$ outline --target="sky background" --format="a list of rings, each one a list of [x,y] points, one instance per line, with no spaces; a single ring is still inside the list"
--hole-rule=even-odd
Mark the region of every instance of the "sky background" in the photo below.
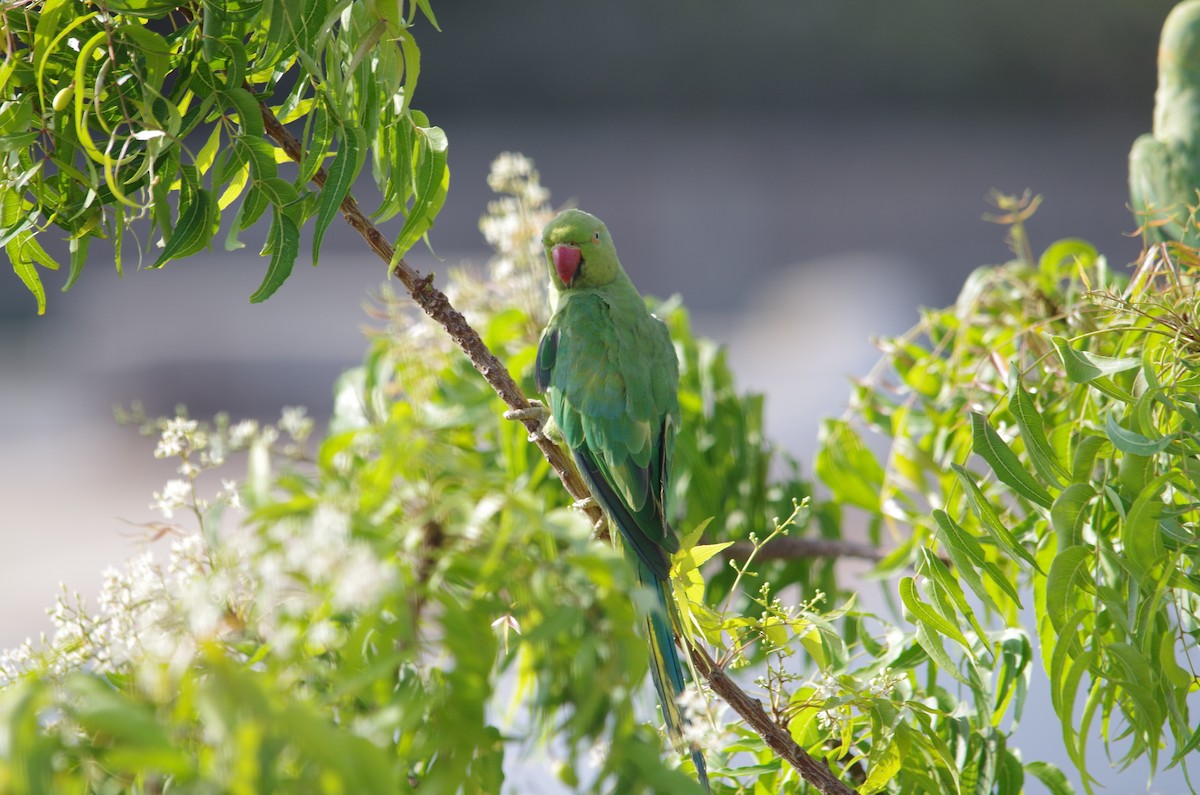
[[[534,159],[556,203],[572,202],[606,219],[633,281],[647,294],[682,294],[700,331],[724,342],[743,386],[767,393],[768,433],[808,464],[821,415],[841,412],[852,375],[866,373],[875,358],[869,336],[902,331],[917,320],[917,306],[951,303],[971,269],[1007,260],[1003,229],[983,221],[988,190],[1040,193],[1045,203],[1027,226],[1036,251],[1068,235],[1089,239],[1120,268],[1140,251],[1126,203],[1126,157],[1133,138],[1150,127],[1158,30],[1171,3],[1158,0],[912,0],[906,3],[794,0],[567,3],[539,0],[517,4],[465,1],[434,4],[443,32],[418,29],[424,67],[414,103],[450,136],[451,191],[431,238],[439,259],[419,248],[408,259],[423,272],[487,259],[477,222],[490,196],[485,181],[489,162],[501,151],[519,151]],[[0,645],[13,645],[42,630],[60,580],[94,594],[102,570],[138,551],[139,523],[156,518],[148,502],[174,472],[151,456],[154,443],[112,422],[111,407],[141,399],[153,414],[186,402],[193,416],[276,417],[283,405],[305,404],[320,423],[330,410],[332,380],[364,354],[362,303],[385,274],[350,231],[333,227],[317,270],[299,264],[288,283],[264,306],[247,303],[266,266],[250,252],[213,252],[118,279],[102,244],[71,294],[52,292],[43,318],[14,275],[0,275],[0,534]],[[1028,715],[1016,738],[1027,759],[1043,758],[1069,769],[1052,715]],[[1147,793],[1145,767],[1117,775],[1093,752],[1094,772],[1111,793]],[[1170,770],[1150,792],[1184,793],[1181,776]],[[1035,681],[1033,703],[1049,702]]]

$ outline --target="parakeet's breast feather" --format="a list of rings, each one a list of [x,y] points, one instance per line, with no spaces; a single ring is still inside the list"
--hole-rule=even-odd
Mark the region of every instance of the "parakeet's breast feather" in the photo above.
[[[678,538],[664,516],[665,480],[674,428],[678,421],[677,385],[679,368],[666,327],[649,313],[635,291],[628,297],[615,288],[576,292],[563,296],[544,336],[538,359],[540,387],[543,364],[548,364],[545,377],[555,421],[602,504],[641,559],[665,577],[666,554],[678,549]]]

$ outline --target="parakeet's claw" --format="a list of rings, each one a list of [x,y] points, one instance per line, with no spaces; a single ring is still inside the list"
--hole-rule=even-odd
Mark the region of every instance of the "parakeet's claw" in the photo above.
[[[602,515],[593,525],[592,538],[593,540],[608,536],[608,525],[606,516]]]
[[[529,399],[528,404],[525,408],[515,409],[506,411],[503,415],[505,419],[517,421],[533,420],[537,421],[539,425],[544,424],[550,413],[546,406],[541,402],[535,399]]]
[[[598,504],[592,496],[589,496],[572,503],[571,508],[581,511],[584,511]]]
[[[544,427],[551,415],[546,406],[536,399],[530,399],[526,408],[507,410],[503,415],[505,419],[524,422],[531,420],[537,423],[537,429],[530,433],[529,442],[537,442],[545,438]]]

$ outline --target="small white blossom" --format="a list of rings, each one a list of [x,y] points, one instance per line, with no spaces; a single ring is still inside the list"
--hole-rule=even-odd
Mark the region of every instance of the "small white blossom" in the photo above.
[[[240,498],[240,493],[237,481],[226,479],[222,479],[222,489],[219,493],[218,498],[226,500],[231,507],[238,509],[242,508],[242,504]]]
[[[301,443],[305,441],[313,429],[313,420],[307,416],[305,407],[290,406],[283,409],[279,427],[291,436],[294,441]]]
[[[207,445],[207,437],[199,428],[198,421],[182,416],[178,416],[165,422],[162,429],[160,439],[154,452],[155,457],[164,458],[185,455],[191,451],[198,451],[204,449]]]
[[[694,745],[701,747],[718,747],[723,739],[725,723],[723,713],[725,705],[712,701],[698,686],[690,685],[675,697],[683,719],[681,734],[684,744],[689,746]]]
[[[231,428],[229,432],[229,444],[234,449],[240,449],[246,447],[254,438],[258,433],[258,423],[253,420],[247,419],[240,421]]]
[[[392,569],[377,558],[365,544],[357,544],[340,564],[334,576],[332,592],[332,601],[335,607],[342,609],[365,609],[377,602],[394,580]]]
[[[159,510],[166,519],[173,518],[175,510],[185,506],[191,493],[191,488],[187,481],[176,479],[169,480],[161,492],[154,492],[153,496],[154,500],[150,507]]]
[[[891,669],[885,667],[868,682],[868,693],[871,697],[878,698],[884,698],[889,697],[895,688],[903,679],[902,675],[892,673]]]
[[[532,162],[525,156],[519,153],[503,152],[493,162],[487,180],[489,187],[497,193],[519,191],[521,182],[528,179],[535,174]]]
[[[588,763],[591,768],[601,768],[605,763],[608,757],[610,750],[610,744],[606,741],[598,739],[588,750]]]
[[[318,654],[328,649],[336,643],[340,634],[338,628],[331,622],[327,620],[322,620],[313,624],[309,629],[307,635],[308,642]]]

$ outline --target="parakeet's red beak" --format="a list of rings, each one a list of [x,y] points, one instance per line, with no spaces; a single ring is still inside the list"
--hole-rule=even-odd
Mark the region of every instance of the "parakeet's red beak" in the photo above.
[[[582,259],[581,251],[577,247],[565,245],[558,245],[552,249],[551,254],[554,266],[563,284],[569,286],[577,275]]]

